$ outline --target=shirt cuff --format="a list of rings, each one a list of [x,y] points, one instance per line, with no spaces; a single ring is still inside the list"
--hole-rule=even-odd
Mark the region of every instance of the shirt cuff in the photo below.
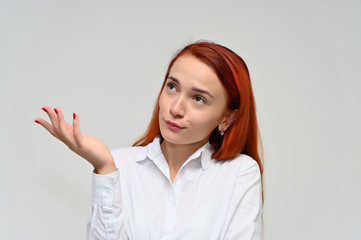
[[[119,192],[120,188],[119,179],[119,173],[118,168],[115,172],[105,175],[100,175],[93,172],[92,179],[92,203],[94,204],[107,206],[111,206],[115,200],[115,196],[119,194],[116,193]]]

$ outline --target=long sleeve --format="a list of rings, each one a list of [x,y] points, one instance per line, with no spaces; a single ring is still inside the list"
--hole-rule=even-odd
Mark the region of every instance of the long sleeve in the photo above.
[[[234,208],[234,213],[230,220],[225,238],[227,240],[258,240],[262,239],[262,222],[261,218],[262,214],[262,188],[260,171],[257,163],[252,159],[249,161],[245,161],[242,165],[238,174],[237,181],[234,192],[234,197],[232,206]]]
[[[87,227],[87,240],[118,240],[124,234],[123,221],[123,215],[121,206],[120,195],[120,189],[119,170],[107,175],[98,175],[93,172],[92,181],[92,215],[88,222]]]

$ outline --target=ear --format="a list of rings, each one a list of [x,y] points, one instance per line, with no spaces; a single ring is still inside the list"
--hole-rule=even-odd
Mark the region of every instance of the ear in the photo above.
[[[218,126],[219,131],[226,131],[231,125],[235,120],[238,113],[238,109],[235,110],[227,112],[220,124]]]

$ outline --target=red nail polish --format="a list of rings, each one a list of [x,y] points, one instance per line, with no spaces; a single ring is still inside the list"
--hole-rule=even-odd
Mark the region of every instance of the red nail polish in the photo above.
[[[73,114],[73,119],[77,118],[76,117],[76,114],[74,112]]]
[[[55,107],[54,109],[55,113],[58,114],[57,110],[56,109]]]
[[[46,112],[47,112],[46,108],[44,107],[42,107],[42,110]]]
[[[39,124],[41,123],[37,120],[34,121],[34,122]]]

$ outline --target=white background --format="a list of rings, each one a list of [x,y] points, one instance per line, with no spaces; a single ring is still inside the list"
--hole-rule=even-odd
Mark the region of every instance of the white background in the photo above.
[[[99,137],[111,148],[129,146],[146,128],[169,61],[175,52],[186,44],[201,39],[214,41],[230,48],[243,57],[250,69],[254,90],[265,155],[265,185],[264,240],[361,239],[361,140],[361,82],[361,1],[329,1],[218,1],[78,1],[0,0],[0,239],[16,239],[57,240],[85,238],[85,225],[91,213],[91,165],[74,154],[33,121],[37,117],[47,117],[40,107],[45,105],[62,108],[67,120],[71,121],[73,111],[79,114],[82,132]]]

